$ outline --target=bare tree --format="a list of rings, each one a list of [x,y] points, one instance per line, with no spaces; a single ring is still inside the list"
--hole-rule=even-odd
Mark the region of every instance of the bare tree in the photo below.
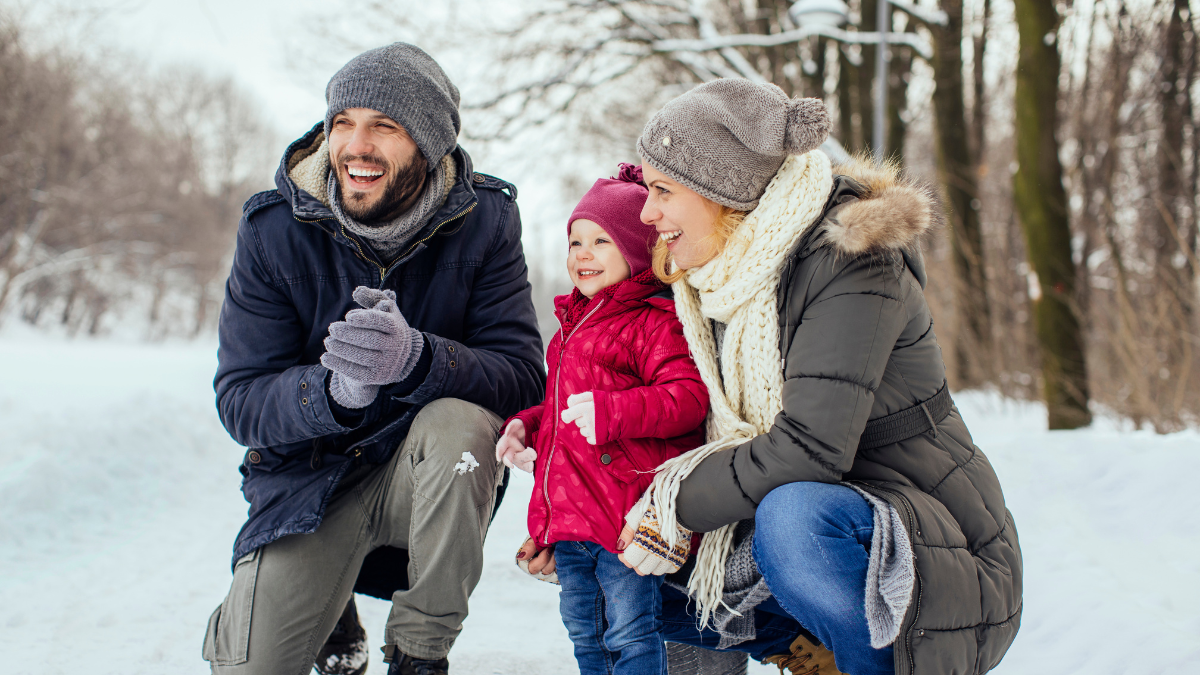
[[[1195,250],[1200,241],[1200,136],[1198,129],[1195,1],[1103,0],[1088,2],[938,0],[949,21],[941,27],[927,9],[898,7],[892,17],[895,41],[887,82],[890,102],[887,152],[902,153],[906,167],[943,183],[951,216],[949,237],[928,242],[929,302],[954,355],[949,360],[952,386],[995,386],[1007,395],[1046,399],[1052,427],[1086,424],[1090,402],[1163,432],[1200,422],[1200,360],[1188,356],[1198,343]],[[566,203],[616,160],[632,161],[633,143],[650,113],[678,94],[714,77],[735,76],[775,82],[791,95],[823,95],[829,103],[838,139],[852,151],[871,145],[871,30],[802,29],[792,23],[785,0],[552,0],[523,8],[505,28],[474,26],[468,51],[471,77],[464,77],[465,128],[474,149],[486,140],[537,156],[552,142],[562,169],[538,174],[537,180],[557,182]],[[460,21],[430,25],[382,0],[368,0],[393,30],[382,30],[378,39],[406,39],[435,47],[440,27],[460,42],[477,6],[470,0],[454,2]],[[533,266],[543,305],[563,286],[553,267]],[[872,0],[849,0],[853,15],[873,17]],[[552,239],[535,231],[526,244]]]
[[[1017,0],[1016,16],[1021,35],[1016,97],[1018,170],[1014,178],[1015,199],[1026,236],[1029,260],[1037,275],[1039,296],[1034,300],[1050,429],[1075,428],[1089,424],[1092,416],[1088,408],[1089,391],[1082,328],[1073,299],[1076,277],[1071,248],[1071,235],[1057,138],[1058,115],[1057,111],[1060,59],[1055,34],[1060,19],[1051,0]]]
[[[931,26],[934,37],[934,106],[937,122],[937,151],[939,176],[946,193],[955,274],[957,314],[960,326],[953,349],[959,381],[962,386],[977,386],[990,379],[992,347],[991,318],[984,267],[984,253],[977,183],[979,160],[983,137],[982,122],[982,88],[977,84],[971,87],[964,80],[965,74],[961,48],[964,40],[963,0],[943,0],[941,4],[949,21],[943,26]],[[966,94],[969,88],[975,92],[975,116],[967,117]],[[975,56],[977,63],[972,75],[982,78],[982,36]]]
[[[226,81],[214,81],[194,73],[174,72],[155,77],[134,60],[116,66],[92,61],[65,48],[33,49],[23,40],[21,23],[5,14],[0,21],[0,213],[0,313],[14,303],[23,303],[20,314],[28,320],[47,321],[53,316],[72,330],[100,331],[102,316],[119,309],[128,314],[144,301],[149,324],[160,333],[194,333],[209,326],[227,265],[240,205],[266,173],[260,155],[272,140],[244,95]],[[49,304],[60,308],[52,314],[43,311]]]

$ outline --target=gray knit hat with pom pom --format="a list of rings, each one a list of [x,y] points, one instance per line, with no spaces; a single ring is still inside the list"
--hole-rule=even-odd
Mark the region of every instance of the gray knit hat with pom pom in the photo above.
[[[805,98],[791,99],[776,85],[729,77],[703,84],[672,100],[650,119],[637,143],[637,149],[644,162],[710,200],[743,211],[753,210],[787,155],[806,153],[819,147],[829,135],[830,119],[821,99]]]
[[[381,112],[402,126],[413,140],[427,160],[429,173],[437,169],[441,159],[455,148],[461,125],[458,107],[460,102],[459,91],[441,68],[426,52],[411,44],[398,42],[367,51],[351,60],[331,78],[326,88],[327,110],[325,120],[325,132],[328,137],[333,119],[338,113],[351,108],[367,108]]]

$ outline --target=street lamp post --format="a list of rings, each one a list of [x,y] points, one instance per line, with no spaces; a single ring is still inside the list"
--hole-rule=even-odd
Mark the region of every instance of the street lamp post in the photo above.
[[[933,49],[926,38],[915,33],[903,32],[890,36],[890,9],[898,9],[927,24],[945,26],[948,22],[948,16],[938,8],[917,5],[911,0],[877,0],[877,32],[848,32],[839,28],[848,21],[849,8],[844,0],[796,0],[787,11],[798,28],[774,34],[747,34],[719,35],[711,27],[707,33],[702,29],[700,39],[661,38],[651,41],[650,48],[653,52],[678,54],[692,52],[725,51],[735,47],[774,47],[820,36],[846,44],[874,44],[879,46],[876,65],[872,147],[877,160],[881,162],[885,146],[885,126],[887,98],[887,50],[890,44],[906,45],[926,59],[933,58]],[[731,62],[741,70],[742,76],[762,81],[761,75],[753,72],[753,67],[735,52]]]
[[[877,0],[877,35],[874,41],[877,46],[876,61],[876,77],[873,106],[873,153],[877,161],[882,161],[885,150],[885,126],[887,99],[887,57],[890,10],[889,0]],[[801,28],[827,27],[836,28],[847,22],[850,8],[841,0],[798,0],[789,8],[789,13],[794,22]]]
[[[877,0],[877,30],[879,37],[878,47],[876,51],[876,74],[873,123],[873,151],[877,162],[882,162],[884,158],[885,146],[885,120],[887,103],[888,55],[888,38],[890,27],[890,11],[889,0]]]

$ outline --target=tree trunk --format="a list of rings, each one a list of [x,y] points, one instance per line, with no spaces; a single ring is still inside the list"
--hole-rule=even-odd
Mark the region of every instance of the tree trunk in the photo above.
[[[937,153],[940,178],[946,190],[948,215],[953,253],[959,326],[953,350],[959,386],[977,386],[988,379],[992,354],[991,321],[982,254],[983,245],[977,198],[977,158],[971,150],[966,112],[962,52],[963,25],[962,0],[944,0],[941,5],[949,18],[947,26],[933,26],[935,91],[933,97],[937,131]]]
[[[1073,299],[1076,276],[1071,254],[1069,220],[1056,133],[1060,58],[1055,37],[1059,18],[1052,0],[1016,0],[1015,10],[1019,34],[1019,50],[1015,101],[1016,115],[1015,132],[1018,170],[1014,178],[1014,198],[1026,238],[1029,260],[1038,277],[1041,297],[1034,301],[1049,427],[1053,429],[1076,428],[1090,424],[1089,395],[1082,330]]]
[[[824,88],[827,68],[826,58],[827,44],[824,39],[817,37],[812,40],[812,52],[814,67],[814,71],[808,78],[808,89],[803,94],[808,97],[826,98],[826,93]]]
[[[913,58],[912,50],[907,47],[892,46],[888,80],[888,98],[886,128],[885,156],[897,158],[904,162],[904,142],[907,126],[903,116],[907,108],[908,79]],[[912,32],[912,24],[910,23],[907,32]]]
[[[1184,144],[1184,106],[1188,91],[1180,85],[1184,55],[1184,30],[1181,13],[1188,11],[1188,0],[1174,0],[1165,35],[1159,102],[1161,107],[1163,137],[1157,148],[1157,159],[1159,178],[1157,202],[1159,207],[1155,244],[1161,278],[1168,287],[1162,290],[1177,297],[1189,312],[1192,306],[1185,265],[1176,267],[1173,260],[1177,253],[1189,253],[1183,229],[1184,211],[1181,203],[1185,195],[1185,179],[1182,151]]]
[[[1187,341],[1194,312],[1193,276],[1190,272],[1194,254],[1189,243],[1186,228],[1184,202],[1187,195],[1183,153],[1185,108],[1189,92],[1187,86],[1180,83],[1181,76],[1188,74],[1184,69],[1184,30],[1182,14],[1188,12],[1188,0],[1175,0],[1169,18],[1164,39],[1159,102],[1161,111],[1163,136],[1157,148],[1158,194],[1154,197],[1156,205],[1154,242],[1158,289],[1156,296],[1165,304],[1164,321],[1158,328],[1158,347],[1165,355],[1177,385],[1161,382],[1165,390],[1160,397],[1160,409],[1177,420],[1183,400],[1175,392],[1185,389],[1189,377],[1190,345]]]
[[[855,91],[854,82],[857,75],[857,70],[850,62],[843,47],[839,45],[837,50],[838,56],[838,81],[837,85],[838,101],[838,116],[839,140],[845,149],[852,154],[861,150],[861,139],[856,137],[856,127],[854,119],[856,107],[853,100]]]
[[[855,68],[855,84],[859,131],[861,136],[860,150],[870,153],[874,146],[873,128],[875,55],[878,48],[871,44],[861,44],[861,64]],[[876,21],[877,0],[860,0],[861,30],[872,31]]]
[[[982,15],[978,19],[980,26],[980,32],[973,42],[974,51],[973,66],[973,102],[971,122],[971,137],[970,150],[973,154],[976,162],[976,175],[979,176],[979,168],[983,166],[986,134],[984,128],[986,117],[984,104],[986,92],[984,72],[984,61],[989,25],[991,0],[983,0],[982,9]]]

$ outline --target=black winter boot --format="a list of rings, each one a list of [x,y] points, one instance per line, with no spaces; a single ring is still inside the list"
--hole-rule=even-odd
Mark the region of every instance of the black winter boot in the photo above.
[[[352,596],[328,639],[316,657],[315,668],[320,675],[363,675],[367,670],[369,657],[366,633],[358,617],[355,601]]]
[[[417,659],[404,653],[398,649],[395,649],[387,675],[448,675],[448,660],[444,658],[433,660],[427,660]]]

